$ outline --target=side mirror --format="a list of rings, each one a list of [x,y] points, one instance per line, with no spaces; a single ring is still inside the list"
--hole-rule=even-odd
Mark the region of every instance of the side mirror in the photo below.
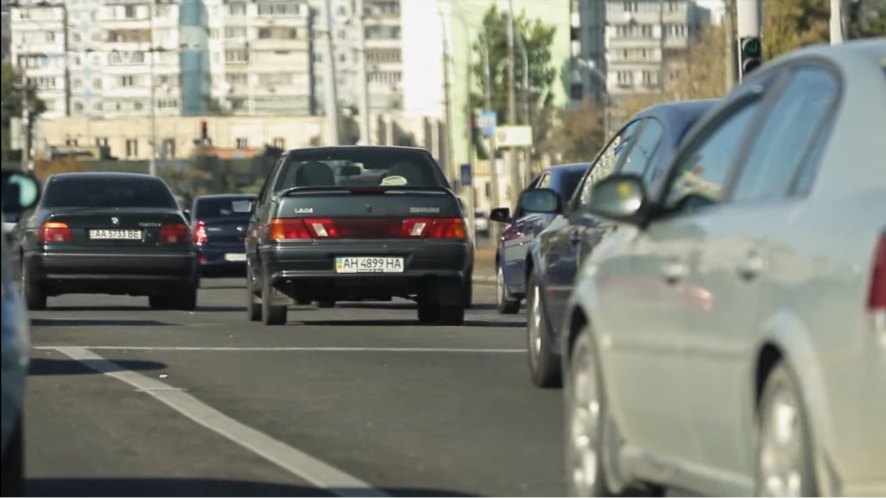
[[[562,211],[562,200],[559,194],[553,190],[544,188],[545,189],[535,189],[524,191],[520,196],[518,202],[518,209],[523,212],[532,213],[557,214]]]
[[[506,207],[504,208],[496,208],[492,210],[489,217],[491,221],[503,223],[507,223],[511,222],[510,209]]]
[[[17,171],[7,170],[2,172],[2,208],[4,213],[17,218],[25,211],[35,206],[39,200],[40,196],[40,185],[34,174]]]
[[[610,176],[593,186],[591,193],[591,197],[588,208],[590,212],[599,216],[636,225],[643,226],[648,222],[651,204],[647,196],[642,177],[632,174]]]

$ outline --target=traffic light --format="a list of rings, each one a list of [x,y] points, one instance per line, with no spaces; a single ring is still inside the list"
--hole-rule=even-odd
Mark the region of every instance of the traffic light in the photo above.
[[[762,65],[762,47],[761,38],[752,36],[750,37],[743,37],[739,39],[740,57],[740,69],[742,79],[749,73],[761,65]]]

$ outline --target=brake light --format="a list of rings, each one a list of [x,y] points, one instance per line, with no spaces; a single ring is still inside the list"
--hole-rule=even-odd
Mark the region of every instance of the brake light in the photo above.
[[[880,236],[880,237],[874,257],[874,263],[872,268],[871,281],[868,299],[868,310],[873,311],[886,312],[886,232]]]
[[[67,224],[62,222],[45,222],[41,227],[39,231],[39,238],[41,242],[45,243],[72,242],[72,234]]]
[[[162,244],[178,244],[185,243],[188,239],[188,228],[185,224],[179,223],[169,223],[162,226],[159,232],[159,242]]]
[[[269,233],[270,239],[275,240],[298,239],[307,239],[311,237],[307,230],[305,223],[302,219],[294,218],[276,218],[271,220]]]
[[[428,235],[429,238],[448,239],[464,239],[466,234],[464,222],[462,218],[436,218]]]
[[[193,236],[193,240],[196,245],[202,245],[208,242],[208,237],[205,222],[202,220],[198,220],[195,226]]]

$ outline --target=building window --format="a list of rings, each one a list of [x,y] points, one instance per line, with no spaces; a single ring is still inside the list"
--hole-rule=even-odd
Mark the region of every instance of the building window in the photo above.
[[[127,139],[125,143],[126,145],[126,157],[130,159],[134,158],[138,156],[138,139]]]
[[[571,100],[581,100],[583,96],[583,88],[581,83],[572,83],[570,88]]]
[[[135,86],[135,77],[131,75],[125,75],[127,76],[122,76],[120,79],[120,86],[123,87],[131,87]]]
[[[365,29],[366,39],[399,39],[401,31],[399,26],[371,26]]]
[[[225,75],[225,81],[230,85],[244,85],[248,83],[248,75],[246,74],[229,73]]]
[[[162,140],[161,156],[165,159],[170,159],[175,158],[175,142],[174,138],[166,138]]]
[[[368,79],[370,83],[393,85],[400,83],[401,79],[401,72],[374,72],[369,74],[369,78]]]
[[[632,72],[628,71],[617,71],[617,81],[620,86],[628,86],[632,85],[633,81],[633,76]]]
[[[106,137],[97,137],[96,136],[95,141],[96,146],[101,147],[107,147],[108,145],[108,138]]]
[[[157,109],[171,109],[178,108],[178,99],[159,99],[157,102]]]
[[[232,16],[244,16],[246,13],[246,3],[230,3],[228,6],[228,14]]]
[[[247,149],[248,147],[248,139],[244,137],[241,137],[236,139],[236,148],[239,149]]]
[[[82,113],[84,109],[84,107],[83,103],[78,101],[79,102],[75,102],[73,106],[76,113]]]
[[[246,49],[232,49],[225,51],[225,62],[229,64],[244,64],[248,62],[248,53]]]
[[[281,137],[275,137],[277,138],[273,138],[272,143],[273,147],[279,149],[285,149],[285,139]]]
[[[647,86],[651,86],[658,85],[659,79],[657,71],[649,71],[647,70],[642,72],[642,78],[643,84]]]
[[[224,27],[225,38],[229,39],[234,38],[242,38],[246,37],[246,27],[239,27],[235,26],[233,27]]]

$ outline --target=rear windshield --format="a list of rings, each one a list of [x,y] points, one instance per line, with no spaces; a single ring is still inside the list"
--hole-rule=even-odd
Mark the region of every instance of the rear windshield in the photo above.
[[[568,199],[571,198],[580,181],[587,170],[571,170],[564,173],[562,180],[562,184],[563,190],[562,194],[564,199]]]
[[[177,203],[166,185],[159,180],[150,178],[67,177],[54,179],[49,182],[46,189],[43,206],[49,208],[71,207],[82,208],[178,208]]]
[[[444,187],[446,183],[435,162],[425,153],[420,151],[389,149],[308,149],[291,153],[275,185],[275,192],[294,187],[389,187],[394,186],[417,187]]]
[[[249,217],[251,205],[255,198],[253,197],[244,197],[236,198],[232,197],[230,198],[214,198],[198,199],[194,215],[199,218],[238,217]]]

